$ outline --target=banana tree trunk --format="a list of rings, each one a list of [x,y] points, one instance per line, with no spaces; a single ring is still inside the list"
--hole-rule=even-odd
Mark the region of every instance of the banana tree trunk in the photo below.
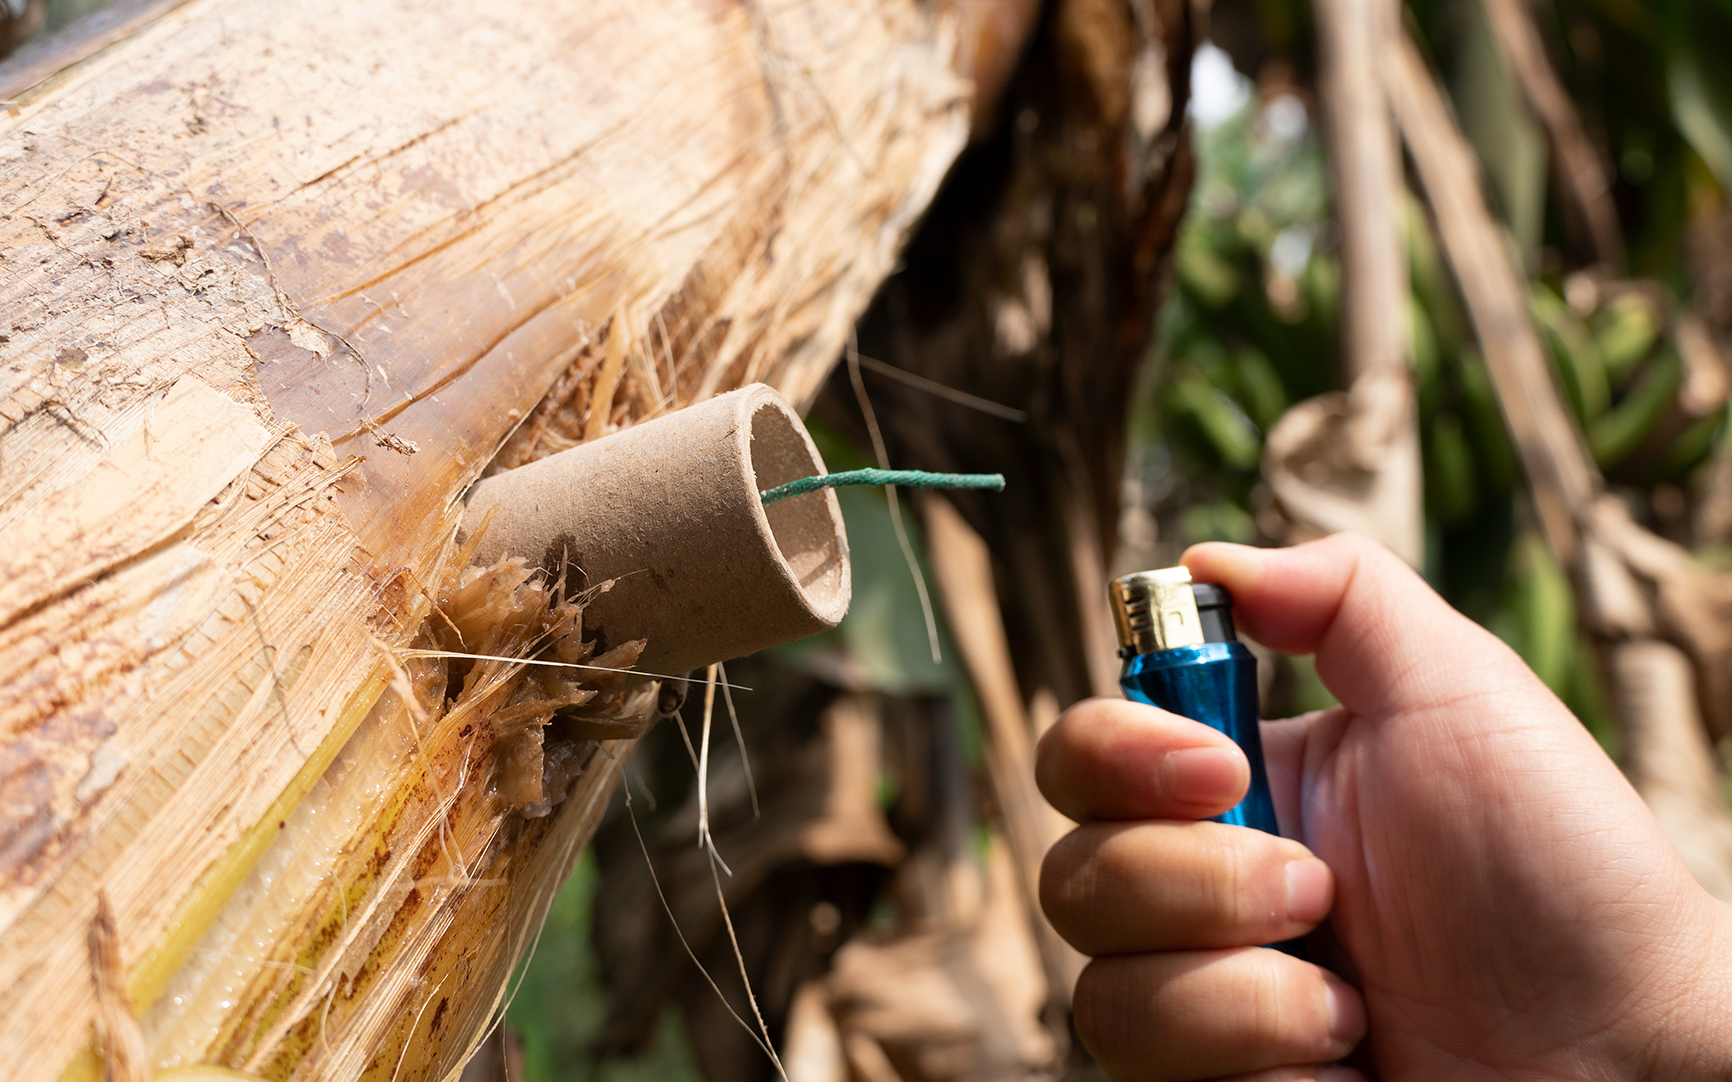
[[[310,0],[292,5],[190,0],[137,6],[121,31],[0,69],[0,596],[0,1051],[15,1079],[97,1078],[103,1066],[87,932],[105,894],[126,987],[154,1069],[212,1062],[277,1078],[450,1077],[483,1035],[509,971],[592,827],[655,698],[610,676],[560,683],[512,661],[450,660],[416,650],[586,658],[579,615],[510,565],[470,572],[454,539],[461,491],[486,469],[519,464],[755,379],[807,402],[968,134],[972,87],[953,62],[956,19],[912,0],[418,4],[402,0]],[[499,794],[517,783],[493,745],[510,727],[587,699],[560,741],[550,728],[542,781],[571,791],[545,818],[522,818]]]

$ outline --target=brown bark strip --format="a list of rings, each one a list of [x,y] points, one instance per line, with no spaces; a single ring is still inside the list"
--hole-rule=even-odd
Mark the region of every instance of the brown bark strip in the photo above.
[[[1623,264],[1624,244],[1615,206],[1610,196],[1610,176],[1598,150],[1587,137],[1576,110],[1549,59],[1528,0],[1482,0],[1503,61],[1514,73],[1523,93],[1547,132],[1560,189],[1565,195],[1566,220],[1599,264],[1615,271]]]
[[[1645,626],[1683,649],[1695,664],[1699,710],[1710,735],[1717,740],[1732,732],[1732,574],[1709,572],[1682,547],[1657,536],[1631,520],[1628,509],[1614,497],[1602,496],[1585,514],[1592,535],[1611,551],[1643,587],[1643,601],[1649,610],[1644,616]]]
[[[1052,994],[1066,1006],[1083,964],[1082,956],[1060,939],[1040,914],[1039,875],[1044,852],[1057,840],[1034,782],[1034,749],[1030,723],[1019,690],[992,577],[991,554],[983,540],[942,497],[927,496],[921,500],[931,562],[950,628],[979,699],[984,717],[989,771],[1027,909],[1036,925],[1040,947]]]
[[[150,1082],[152,1077],[142,1032],[133,1012],[132,1002],[126,986],[125,969],[112,907],[106,892],[99,889],[96,896],[96,910],[89,927],[88,940],[92,977],[96,992],[99,1053],[107,1066],[109,1082]]]
[[[1319,82],[1335,213],[1341,227],[1343,362],[1349,385],[1361,375],[1387,367],[1406,369],[1407,266],[1398,231],[1402,186],[1399,154],[1388,98],[1380,73],[1396,31],[1397,6],[1389,0],[1314,0],[1320,68]]]
[[[1318,0],[1314,5],[1319,44],[1320,86],[1335,211],[1342,233],[1342,367],[1349,390],[1297,404],[1269,434],[1263,470],[1296,539],[1352,529],[1375,537],[1416,568],[1423,560],[1423,491],[1412,374],[1408,365],[1407,264],[1398,229],[1403,185],[1395,133],[1380,72],[1396,30],[1397,6],[1389,0]]]
[[[1722,900],[1732,900],[1732,817],[1726,813],[1720,776],[1697,703],[1695,682],[1690,659],[1674,645],[1653,640],[1638,640],[1610,647],[1610,670],[1624,727],[1628,770],[1632,780],[1701,884]]]
[[[624,366],[627,352],[631,345],[631,333],[625,309],[617,309],[611,322],[604,360],[592,393],[588,417],[585,423],[584,438],[589,441],[604,435]]]
[[[1579,548],[1575,511],[1590,505],[1601,483],[1581,436],[1564,409],[1540,341],[1527,317],[1525,284],[1510,261],[1504,236],[1486,206],[1476,157],[1454,121],[1449,106],[1411,41],[1403,34],[1395,38],[1384,70],[1387,87],[1401,131],[1437,220],[1440,236],[1476,329],[1508,425],[1526,472],[1546,538],[1565,566],[1575,566]]]

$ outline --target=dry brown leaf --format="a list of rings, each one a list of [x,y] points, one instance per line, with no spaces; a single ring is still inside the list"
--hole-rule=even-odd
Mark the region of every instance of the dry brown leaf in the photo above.
[[[1360,532],[1381,542],[1414,567],[1423,559],[1421,467],[1410,376],[1403,370],[1388,368],[1365,373],[1350,392],[1325,394],[1299,403],[1285,413],[1267,436],[1262,472],[1288,524],[1282,534],[1294,543],[1342,531]]]
[[[974,921],[881,938],[859,938],[844,946],[823,983],[826,1003],[850,1063],[858,1072],[908,1082],[973,1082],[1050,1077],[1056,1065],[1054,1041],[1040,1021],[1047,993],[1039,954],[1007,847],[999,838],[988,848],[986,905]]]
[[[1610,647],[1610,670],[1626,741],[1626,766],[1632,780],[1699,882],[1717,897],[1732,904],[1732,817],[1726,813],[1721,777],[1697,707],[1694,672],[1689,658],[1674,645],[1654,640],[1639,640]]]

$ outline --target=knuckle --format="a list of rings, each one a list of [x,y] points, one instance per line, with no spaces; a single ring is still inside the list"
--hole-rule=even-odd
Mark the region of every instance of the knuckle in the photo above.
[[[1303,847],[1287,840],[1237,829],[1222,832],[1211,841],[1215,848],[1210,861],[1216,872],[1209,877],[1206,909],[1210,919],[1210,932],[1240,945],[1258,945],[1287,933],[1284,872],[1286,861],[1304,853]]]
[[[1261,964],[1254,980],[1249,982],[1248,1006],[1252,1031],[1266,1044],[1285,1047],[1294,1028],[1293,991],[1268,959],[1258,959]]]
[[[1063,783],[1069,755],[1064,719],[1060,719],[1039,741],[1036,747],[1034,770],[1037,788],[1047,800],[1057,806],[1063,799]]]
[[[1092,890],[1093,873],[1090,869],[1092,862],[1081,853],[1076,831],[1053,844],[1042,862],[1039,880],[1039,895],[1042,908],[1057,927],[1067,920],[1072,909],[1077,905],[1079,898],[1086,899],[1086,891]]]
[[[1204,915],[1210,935],[1236,941],[1260,930],[1265,923],[1262,898],[1266,891],[1259,889],[1260,860],[1256,859],[1254,840],[1240,837],[1238,831],[1220,831],[1211,833],[1210,865],[1214,873],[1207,877]]]
[[[1281,1060],[1315,1056],[1326,1059],[1330,1043],[1326,1021],[1320,1008],[1316,982],[1320,979],[1313,968],[1271,951],[1262,951],[1257,959],[1258,971],[1250,986],[1247,1005],[1251,1012],[1251,1024],[1259,1042]]]
[[[1092,1054],[1099,1058],[1104,1057],[1108,1044],[1106,1038],[1109,1031],[1104,1015],[1113,1000],[1110,989],[1102,986],[1112,983],[1110,977],[1104,972],[1107,967],[1097,960],[1089,964],[1083,969],[1074,988],[1072,1005],[1074,1022],[1079,1037]]]
[[[1084,825],[1073,830],[1053,845],[1042,862],[1038,883],[1038,894],[1041,907],[1054,930],[1083,953],[1101,953],[1112,941],[1112,932],[1116,925],[1112,912],[1113,873],[1105,865],[1110,859],[1102,855],[1111,851],[1110,841],[1117,831],[1092,825]]]
[[[1073,994],[1073,1014],[1079,1039],[1111,1077],[1141,1082],[1160,1078],[1159,1066],[1165,1058],[1160,1054],[1158,1026],[1151,1027],[1144,991],[1133,978],[1132,967],[1119,959],[1096,960],[1084,968]]]

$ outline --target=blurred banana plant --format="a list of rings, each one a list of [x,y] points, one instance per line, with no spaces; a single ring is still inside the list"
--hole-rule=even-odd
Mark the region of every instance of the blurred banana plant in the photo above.
[[[1565,2],[1558,15],[1570,53],[1625,44],[1650,63],[1659,108],[1640,115],[1627,99],[1589,103],[1616,136],[1612,197],[1642,226],[1629,239],[1632,265],[1647,277],[1624,279],[1603,253],[1622,254],[1616,216],[1608,240],[1604,206],[1582,212],[1598,232],[1564,230],[1568,215],[1536,218],[1522,206],[1545,206],[1545,171],[1482,162],[1503,214],[1520,212],[1543,225],[1525,259],[1525,308],[1586,457],[1635,519],[1714,563],[1728,540],[1719,506],[1732,503],[1726,351],[1732,323],[1690,288],[1715,273],[1715,249],[1698,243],[1687,274],[1678,237],[1685,223],[1660,197],[1669,183],[1704,224],[1728,214],[1715,163],[1719,143],[1718,71],[1667,67],[1689,48],[1674,30],[1725,18],[1682,2],[1651,12]],[[1341,273],[1322,145],[1313,132],[1312,99],[1277,52],[1236,115],[1197,134],[1198,180],[1176,250],[1175,288],[1160,316],[1135,437],[1162,454],[1132,451],[1132,469],[1176,475],[1184,482],[1139,483],[1164,549],[1208,539],[1276,541],[1289,534],[1256,468],[1280,407],[1342,385],[1335,358]],[[1427,210],[1408,196],[1400,222],[1409,278],[1408,341],[1423,452],[1427,575],[1454,603],[1509,641],[1612,750],[1621,746],[1609,653],[1586,634],[1593,615],[1578,603],[1579,571],[1546,546],[1493,378]],[[1551,71],[1503,73],[1514,62],[1533,64],[1532,46],[1555,50],[1557,40],[1528,30],[1530,40],[1464,59],[1460,50],[1488,45],[1451,37],[1437,6],[1417,2],[1408,17],[1430,55],[1459,72],[1472,63],[1511,80],[1514,108],[1528,108]],[[1582,127],[1571,107],[1565,117],[1541,114],[1540,149],[1563,153],[1559,125]],[[1608,75],[1597,58],[1578,55],[1567,79],[1639,80],[1645,76]],[[1267,45],[1281,48],[1280,3],[1259,6]],[[1508,11],[1493,10],[1482,30],[1509,35]],[[1583,187],[1559,176],[1560,200],[1581,204]],[[1313,239],[1299,259],[1279,241],[1301,235]]]

